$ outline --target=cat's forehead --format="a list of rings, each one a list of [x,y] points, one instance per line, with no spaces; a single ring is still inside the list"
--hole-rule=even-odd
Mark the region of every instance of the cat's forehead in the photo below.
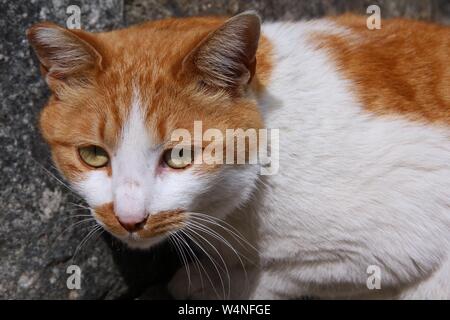
[[[184,108],[181,104],[164,93],[158,91],[149,82],[144,90],[136,83],[127,84],[121,83],[116,83],[114,87],[108,90],[102,95],[98,104],[102,105],[100,111],[91,113],[91,121],[93,126],[97,128],[98,134],[97,139],[111,149],[117,148],[125,132],[133,129],[135,133],[137,129],[141,136],[148,136],[152,138],[148,141],[153,145],[159,144],[165,139],[167,124],[172,123],[176,120],[176,113],[170,110],[170,105],[177,103],[179,108]],[[166,98],[157,98],[162,95]]]
[[[225,18],[215,17],[205,17],[202,18],[169,19],[154,21],[135,26],[125,29],[96,34],[97,41],[102,44],[102,54],[104,61],[109,68],[116,71],[120,69],[124,77],[129,72],[137,73],[151,68],[152,76],[160,75],[169,76],[175,74],[180,66],[179,64],[186,56],[190,52],[213,30],[219,27],[224,22]]]
[[[148,136],[149,147],[158,145],[170,139],[171,132],[176,129],[186,129],[193,132],[194,128],[194,121],[201,121],[205,127],[224,128],[233,126],[225,124],[230,120],[239,118],[230,115],[238,112],[238,107],[226,99],[219,99],[197,94],[194,89],[187,87],[166,78],[162,72],[151,70],[145,72],[141,70],[128,78],[120,76],[121,72],[106,74],[104,82],[99,82],[94,90],[89,91],[90,98],[75,103],[76,116],[82,117],[84,120],[73,123],[70,129],[98,142],[105,145],[110,149],[116,149],[120,144],[126,128],[140,127],[140,133]],[[84,130],[88,123],[89,130]]]

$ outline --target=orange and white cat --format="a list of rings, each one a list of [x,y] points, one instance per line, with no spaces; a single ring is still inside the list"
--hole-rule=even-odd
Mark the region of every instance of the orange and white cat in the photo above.
[[[254,12],[245,12],[230,19],[211,17],[160,20],[112,32],[96,33],[65,29],[50,23],[39,23],[29,29],[28,38],[40,61],[42,73],[53,93],[40,118],[41,130],[52,151],[54,161],[67,180],[85,199],[99,224],[131,247],[148,248],[167,238],[182,246],[186,260],[190,256],[191,263],[176,274],[169,287],[176,298],[299,298],[305,296],[324,298],[450,298],[450,28],[401,19],[383,21],[381,30],[367,30],[365,18],[348,16],[293,23],[262,23]],[[203,128],[230,129],[271,128],[279,130],[279,171],[272,175],[259,175],[258,165],[216,165],[173,160],[171,132],[180,128],[193,130],[194,121],[202,121]],[[195,141],[194,148],[202,148],[202,142]]]

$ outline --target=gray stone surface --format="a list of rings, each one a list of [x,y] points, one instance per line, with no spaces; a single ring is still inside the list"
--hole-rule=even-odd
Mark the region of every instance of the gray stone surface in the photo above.
[[[209,0],[125,0],[124,21],[126,25],[143,22],[152,19],[157,19],[176,16],[209,15],[232,15],[245,10],[257,10],[265,20],[285,20],[306,19],[350,12],[357,14],[365,14],[367,6],[375,4],[380,6],[383,18],[396,17],[405,17],[444,22],[448,22],[450,17],[450,0],[302,0],[217,0],[213,1]]]
[[[0,293],[0,299],[84,299],[145,298],[166,297],[164,290],[146,289],[158,283],[161,287],[177,266],[175,254],[165,246],[150,252],[136,252],[128,250],[108,236],[95,237],[72,259],[75,249],[88,231],[89,221],[68,229],[71,224],[84,218],[73,216],[88,213],[77,206],[81,201],[51,175],[57,174],[51,164],[48,151],[39,134],[37,127],[38,114],[48,97],[49,92],[39,75],[36,60],[27,43],[25,36],[25,29],[37,21],[50,20],[64,25],[67,16],[65,12],[68,5],[77,4],[82,8],[81,26],[88,30],[107,30],[153,19],[168,17],[213,14],[233,14],[250,8],[260,12],[265,19],[289,19],[308,18],[351,11],[363,15],[368,4],[380,4],[384,17],[405,16],[450,23],[450,2],[446,0],[349,1],[327,0],[307,1],[271,0],[231,1],[181,0],[150,0],[42,1],[16,1],[0,0],[0,148]],[[81,290],[68,290],[66,286],[66,267],[72,263],[79,265],[82,271]]]

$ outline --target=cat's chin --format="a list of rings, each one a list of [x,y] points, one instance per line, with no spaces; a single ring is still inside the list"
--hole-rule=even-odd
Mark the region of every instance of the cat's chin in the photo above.
[[[162,242],[166,237],[165,235],[153,237],[147,239],[137,238],[132,235],[130,235],[126,237],[118,237],[119,241],[120,240],[127,245],[130,249],[143,250],[149,249]]]

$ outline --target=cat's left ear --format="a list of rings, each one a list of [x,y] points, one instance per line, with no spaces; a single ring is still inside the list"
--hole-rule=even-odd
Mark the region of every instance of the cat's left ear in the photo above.
[[[71,85],[71,84],[84,81],[98,71],[102,69],[102,56],[99,52],[94,39],[90,34],[81,30],[69,30],[52,23],[46,22],[36,24],[27,30],[27,35],[29,42],[36,53],[41,65],[41,71],[51,89],[54,90],[61,84]]]
[[[197,45],[183,61],[183,69],[194,70],[203,82],[210,86],[223,89],[234,89],[247,84],[251,81],[254,75],[256,67],[256,53],[260,36],[261,19],[254,11],[247,11],[233,17],[228,20],[219,28],[211,33]]]

